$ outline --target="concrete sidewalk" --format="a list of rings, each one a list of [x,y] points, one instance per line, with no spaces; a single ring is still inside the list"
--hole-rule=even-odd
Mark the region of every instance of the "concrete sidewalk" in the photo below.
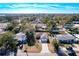
[[[19,49],[18,48],[17,56],[27,56],[27,54],[21,50]]]
[[[28,53],[28,56],[57,56],[57,54],[55,53],[50,53],[52,54],[48,53]]]

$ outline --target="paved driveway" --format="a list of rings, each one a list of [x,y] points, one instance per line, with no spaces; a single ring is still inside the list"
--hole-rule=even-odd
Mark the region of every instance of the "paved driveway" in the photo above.
[[[48,44],[46,43],[42,43],[42,49],[41,53],[51,53],[48,48]]]

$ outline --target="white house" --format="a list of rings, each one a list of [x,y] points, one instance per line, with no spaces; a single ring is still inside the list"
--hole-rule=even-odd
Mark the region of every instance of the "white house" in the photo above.
[[[79,19],[75,19],[70,22],[72,23],[68,23],[63,26],[68,29],[75,28],[79,28]]]
[[[9,23],[0,23],[0,33],[3,33]]]
[[[26,36],[25,33],[19,32],[21,33],[17,33],[15,38],[19,40],[19,41],[26,40]]]
[[[7,27],[8,23],[0,23],[0,29],[5,29]]]
[[[72,23],[66,23],[64,26],[65,27],[63,28],[70,29],[74,26],[73,25]]]

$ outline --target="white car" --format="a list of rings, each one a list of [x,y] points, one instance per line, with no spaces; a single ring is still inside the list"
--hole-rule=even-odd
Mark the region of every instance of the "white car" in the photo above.
[[[48,36],[46,34],[42,34],[40,38],[42,43],[47,43],[48,41]]]

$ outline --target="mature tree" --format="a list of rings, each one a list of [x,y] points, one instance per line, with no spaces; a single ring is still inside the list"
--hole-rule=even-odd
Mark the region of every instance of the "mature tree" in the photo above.
[[[10,22],[6,28],[7,31],[11,31],[18,26],[19,23],[16,21],[11,21],[11,24]]]
[[[73,16],[69,16],[69,15],[65,17],[64,18],[65,22],[63,23],[69,23],[73,20]]]
[[[12,17],[8,16],[5,16],[6,20],[8,21],[12,21]]]
[[[77,28],[73,28],[71,31],[72,34],[78,34],[78,30],[77,32],[78,29]]]
[[[44,18],[43,18],[42,22],[47,25],[49,32],[50,30],[51,29],[54,24],[55,26],[55,24],[51,18],[47,17],[46,17]]]
[[[14,32],[16,34],[20,32],[20,27],[16,27],[11,31]]]
[[[8,24],[7,28],[6,26],[6,31],[12,31],[14,27],[13,28],[13,24]]]
[[[54,16],[54,19],[53,19],[57,25],[61,25],[63,22],[63,17],[61,16]]]
[[[20,31],[25,32],[30,31],[34,31],[35,29],[33,25],[29,22],[28,23],[22,24],[21,23],[20,30]]]
[[[26,24],[27,21],[28,23],[28,17],[27,19],[25,18],[21,20],[21,24]]]
[[[11,23],[13,26],[14,27],[16,27],[18,24],[19,26],[19,24],[18,20],[12,20]]]
[[[16,39],[14,39],[15,35],[11,32],[7,32],[0,35],[0,48],[2,46],[6,48],[4,49],[12,49],[17,48],[17,45],[18,43]]]
[[[26,32],[27,40],[28,46],[34,46],[36,42],[34,35],[34,32],[30,31],[28,32]]]

